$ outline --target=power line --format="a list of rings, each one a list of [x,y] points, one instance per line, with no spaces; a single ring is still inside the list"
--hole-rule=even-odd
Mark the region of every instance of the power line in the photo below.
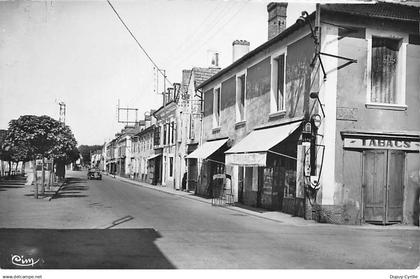
[[[205,34],[204,36],[201,36],[201,29],[198,34],[194,33],[192,36],[200,35],[199,40],[190,48],[188,52],[181,53],[181,55],[177,55],[170,63],[169,65],[173,65],[179,63],[179,62],[184,60],[188,57],[191,57],[191,52],[198,53],[196,52],[200,51],[201,46],[205,45],[210,39],[206,39],[206,38],[209,34],[211,32],[218,27],[218,25],[222,26],[223,27],[224,26],[223,22],[226,18],[226,17],[230,16],[235,12],[231,9],[237,4],[232,1],[232,2],[228,3],[228,7],[223,7],[223,11],[222,12],[217,14],[215,18],[211,19],[212,20],[210,29],[204,30]],[[188,47],[187,43],[185,46]]]
[[[212,31],[207,33],[206,39],[199,44],[194,45],[190,52],[189,53],[189,57],[194,57],[201,48],[209,41],[218,34],[219,31],[231,22],[242,9],[249,3],[248,1],[244,1],[242,5],[233,13],[231,13],[229,18],[221,18],[223,19],[218,22],[222,23],[219,26],[215,25],[209,30]],[[224,20],[228,19],[227,20],[227,21]]]
[[[209,26],[213,26],[213,25],[217,20],[220,16],[223,10],[223,12],[230,9],[225,8],[223,5],[220,5],[216,4],[215,8],[209,12],[209,13],[205,19],[199,24],[197,24],[198,28],[194,29],[196,30],[192,32],[192,35],[187,34],[188,39],[185,39],[179,47],[173,49],[166,59],[170,59],[169,58],[173,59],[174,55],[182,52],[188,48],[190,44],[192,44],[196,39],[197,38],[201,37],[204,32],[207,32],[206,29]],[[217,12],[215,11],[220,10],[221,12]]]
[[[155,67],[168,82],[172,87],[173,85],[169,80],[166,75],[162,71],[153,60],[151,57],[143,47],[134,35],[126,24],[118,13],[109,0],[107,0],[108,3],[121,22],[127,30],[132,37],[136,42],[137,44],[145,54]]]

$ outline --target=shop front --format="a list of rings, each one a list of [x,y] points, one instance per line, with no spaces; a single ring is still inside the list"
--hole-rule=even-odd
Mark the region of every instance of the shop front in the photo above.
[[[350,131],[344,131],[340,133],[343,139],[344,157],[344,176],[348,176],[347,172],[353,172],[353,176],[361,178],[360,196],[362,222],[377,224],[407,223],[418,224],[418,214],[420,186],[418,179],[420,168],[420,132],[394,132]]]
[[[299,185],[297,172],[299,163],[298,156],[298,152],[299,140],[301,132],[301,121],[278,126],[258,129],[253,131],[230,149],[225,152],[226,156],[226,166],[233,166],[237,171],[237,202],[247,205],[286,212],[298,216],[303,216],[304,200],[299,193],[302,192]]]
[[[190,154],[185,157],[190,162],[187,164],[192,165],[197,164],[198,173],[197,184],[195,191],[197,195],[209,197],[213,196],[212,186],[215,183],[214,178],[219,174],[225,174],[225,156],[224,152],[229,148],[229,138],[220,138],[222,139],[209,140],[203,144]]]
[[[157,185],[161,184],[162,179],[161,178],[162,155],[160,152],[159,154],[155,154],[147,158],[147,175],[148,179],[147,182],[153,185]]]

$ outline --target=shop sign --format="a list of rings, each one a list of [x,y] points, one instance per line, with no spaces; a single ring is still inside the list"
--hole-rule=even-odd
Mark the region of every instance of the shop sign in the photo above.
[[[399,150],[416,151],[420,151],[420,142],[407,140],[403,139],[394,139],[372,138],[344,138],[344,148],[373,149],[392,149]]]
[[[249,166],[266,166],[266,156],[267,158],[266,152],[260,152],[256,153],[230,153],[225,156],[226,165],[230,165]]]

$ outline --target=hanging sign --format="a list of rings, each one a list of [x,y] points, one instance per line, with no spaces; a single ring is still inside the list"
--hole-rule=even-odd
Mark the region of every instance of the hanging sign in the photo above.
[[[392,149],[397,150],[416,151],[420,151],[420,142],[403,139],[366,138],[344,138],[344,148],[367,149]]]

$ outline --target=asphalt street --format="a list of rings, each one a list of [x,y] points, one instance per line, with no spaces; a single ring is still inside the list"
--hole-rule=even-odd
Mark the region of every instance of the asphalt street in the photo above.
[[[86,180],[86,172],[72,172],[67,184],[54,200],[34,200],[24,186],[0,187],[0,263],[2,268],[22,268],[11,261],[11,257],[18,255],[22,258],[40,260],[29,268],[159,268],[170,269],[220,268],[227,269],[237,268],[300,269],[412,269],[420,266],[420,230],[361,229],[353,226],[341,226],[325,224],[315,224],[304,226],[272,221],[205,203],[131,184],[106,176],[101,180]]]

